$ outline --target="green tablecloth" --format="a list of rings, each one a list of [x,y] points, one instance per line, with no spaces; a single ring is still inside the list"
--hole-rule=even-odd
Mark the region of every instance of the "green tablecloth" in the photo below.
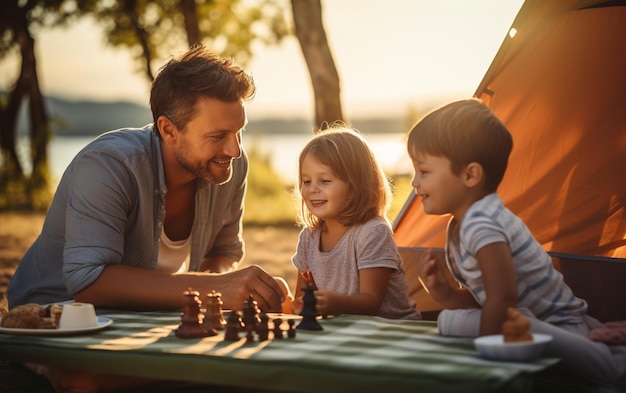
[[[223,335],[198,339],[180,339],[173,334],[180,322],[180,314],[173,312],[155,312],[137,313],[100,310],[98,314],[113,320],[113,324],[104,330],[76,336],[45,337],[0,335],[0,358],[46,363],[102,372],[253,388],[301,392],[341,392],[386,389],[393,391],[452,392],[528,391],[532,385],[532,375],[556,363],[557,359],[541,359],[531,363],[496,362],[480,359],[470,339],[438,336],[434,322],[420,321],[395,321],[374,317],[347,315],[320,321],[324,331],[297,331],[296,338],[247,343],[244,337],[238,342],[223,341]]]

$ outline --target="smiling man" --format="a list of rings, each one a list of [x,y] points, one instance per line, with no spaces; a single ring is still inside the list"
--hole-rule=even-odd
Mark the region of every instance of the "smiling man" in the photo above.
[[[182,307],[183,292],[190,287],[202,293],[220,291],[225,308],[238,308],[251,294],[264,311],[280,311],[283,294],[273,278],[257,266],[234,270],[244,254],[241,232],[248,163],[241,144],[242,133],[247,121],[245,103],[254,96],[255,86],[251,76],[229,61],[215,56],[202,46],[196,46],[178,58],[172,58],[160,71],[152,85],[150,102],[154,123],[140,129],[123,129],[105,133],[84,148],[66,169],[49,210],[40,235],[22,259],[9,285],[8,296],[10,308],[25,303],[47,304],[73,300],[92,303],[98,307],[122,309],[173,309]]]

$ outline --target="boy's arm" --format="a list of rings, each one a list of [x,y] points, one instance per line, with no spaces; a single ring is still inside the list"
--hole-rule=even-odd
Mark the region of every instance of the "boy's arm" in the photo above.
[[[476,255],[482,273],[486,299],[482,306],[480,330],[480,335],[495,334],[500,334],[502,331],[502,325],[506,318],[506,311],[508,307],[516,307],[517,299],[517,281],[510,248],[508,244],[503,242],[490,244],[480,249]]]

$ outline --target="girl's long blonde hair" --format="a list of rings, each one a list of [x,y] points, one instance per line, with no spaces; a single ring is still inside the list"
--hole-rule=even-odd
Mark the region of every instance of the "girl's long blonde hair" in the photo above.
[[[348,184],[346,207],[337,218],[343,225],[350,226],[362,224],[377,216],[387,221],[387,216],[391,201],[391,187],[387,177],[364,137],[355,130],[347,127],[341,123],[335,123],[328,129],[318,132],[301,151],[299,158],[299,169],[296,197],[299,214],[298,220],[300,225],[310,228],[325,229],[324,221],[320,220],[309,211],[302,196],[302,182],[301,169],[303,161],[306,155],[310,154],[318,161],[332,169],[334,175]]]

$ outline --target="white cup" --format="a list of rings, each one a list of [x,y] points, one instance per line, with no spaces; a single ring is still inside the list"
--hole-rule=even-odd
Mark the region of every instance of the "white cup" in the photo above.
[[[93,327],[97,327],[97,320],[95,310],[93,304],[76,302],[74,303],[70,303],[64,304],[59,323],[59,329],[76,329]]]

